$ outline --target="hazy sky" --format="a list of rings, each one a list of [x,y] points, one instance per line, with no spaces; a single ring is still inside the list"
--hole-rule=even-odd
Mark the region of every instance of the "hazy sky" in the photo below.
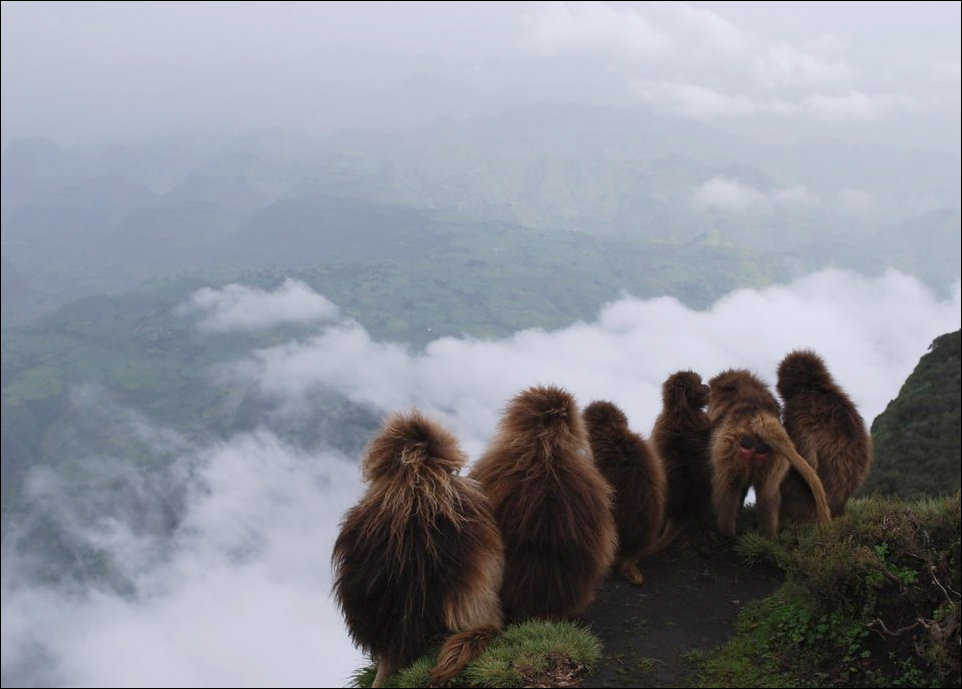
[[[339,519],[362,493],[358,459],[329,450],[309,450],[265,428],[198,445],[118,405],[106,391],[82,387],[73,394],[76,407],[134,431],[159,454],[177,458],[169,472],[144,477],[123,460],[84,461],[83,471],[122,477],[141,499],[127,506],[111,491],[101,511],[91,514],[89,492],[80,497],[50,471],[34,471],[27,485],[32,503],[77,541],[107,550],[132,590],[124,597],[104,588],[40,585],[29,576],[38,552],[4,541],[2,587],[2,676],[4,686],[342,686],[364,659],[351,645],[340,614],[330,600],[330,555]],[[504,404],[520,389],[540,382],[569,388],[582,407],[594,399],[608,399],[623,407],[634,430],[648,436],[660,407],[660,383],[675,370],[693,368],[707,378],[727,367],[747,367],[771,383],[779,360],[794,347],[812,347],[823,356],[837,382],[848,391],[868,423],[892,400],[934,337],[960,327],[962,295],[958,282],[950,299],[940,300],[914,279],[893,271],[871,279],[840,271],[822,271],[786,285],[732,292],[706,311],[692,311],[671,298],[640,300],[626,296],[602,308],[596,319],[552,331],[527,330],[499,340],[441,338],[417,353],[397,343],[379,342],[304,284],[292,280],[269,292],[240,285],[199,291],[177,311],[211,336],[296,320],[316,324],[316,333],[224,363],[212,371],[212,380],[249,382],[280,410],[310,403],[310,392],[327,387],[388,413],[416,406],[454,431],[473,462],[491,437]],[[163,517],[164,499],[178,488],[184,492],[183,520],[173,535],[143,526]]]
[[[726,127],[788,137],[825,131],[958,150],[960,122],[960,3],[774,2],[363,3],[4,2],[2,6],[2,139],[39,134],[68,144],[173,128],[202,126],[220,132],[279,126],[322,135],[346,127],[388,127],[430,120],[443,115],[463,116],[544,99],[636,106],[714,122]]]
[[[755,135],[789,138],[823,133],[958,150],[960,131],[960,3],[675,3],[456,3],[2,2],[2,141],[37,135],[76,145],[197,126],[216,133],[282,127],[322,136],[347,127],[387,128],[482,113],[543,100],[637,107]],[[361,662],[330,599],[330,553],[338,521],[362,491],[357,457],[304,447],[272,426],[199,444],[120,406],[103,389],[76,389],[74,407],[135,430],[158,455],[177,459],[163,476],[141,476],[122,459],[104,460],[103,474],[124,476],[144,502],[95,511],[53,473],[37,470],[28,479],[29,502],[79,542],[108,550],[132,589],[123,597],[108,588],[43,586],[33,578],[38,553],[2,543],[2,684],[94,686],[341,686]],[[786,285],[730,293],[708,310],[694,312],[670,297],[644,301],[627,296],[600,309],[596,319],[554,331],[526,330],[498,340],[443,338],[417,352],[399,343],[377,341],[326,298],[293,279],[271,292],[240,285],[198,291],[176,312],[208,337],[295,322],[315,324],[311,334],[212,368],[211,385],[248,384],[281,414],[309,409],[318,390],[330,389],[387,413],[417,406],[453,429],[473,461],[489,441],[504,403],[523,387],[540,383],[566,386],[582,404],[607,398],[625,409],[633,429],[647,435],[659,410],[661,382],[673,371],[692,368],[707,377],[729,367],[747,367],[772,383],[778,361],[794,347],[818,350],[869,423],[895,395],[934,337],[960,327],[960,285],[942,301],[914,279],[893,271],[872,278],[827,270]],[[827,203],[828,196],[790,181],[764,189],[737,175],[711,174],[682,201],[707,212],[754,213]],[[172,485],[184,493],[183,519],[173,536],[143,525],[163,518],[163,497]],[[857,213],[877,203],[867,190],[838,190],[838,203]],[[97,463],[84,461],[77,470],[99,472]]]

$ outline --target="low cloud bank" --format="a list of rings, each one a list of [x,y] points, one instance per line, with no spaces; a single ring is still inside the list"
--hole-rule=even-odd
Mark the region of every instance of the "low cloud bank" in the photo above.
[[[351,644],[340,615],[330,598],[330,555],[339,520],[362,492],[357,457],[326,449],[307,450],[294,438],[262,428],[199,446],[168,430],[153,428],[143,416],[108,410],[109,416],[129,424],[169,462],[169,471],[143,477],[126,460],[85,468],[133,482],[137,499],[128,507],[97,511],[89,491],[53,472],[35,472],[28,484],[33,505],[79,552],[96,548],[124,586],[108,588],[96,575],[83,582],[42,585],[34,576],[41,552],[9,530],[3,543],[2,676],[7,685],[144,686],[342,686],[364,659]],[[936,335],[960,328],[960,286],[956,282],[951,299],[941,300],[916,280],[894,271],[872,278],[830,269],[784,285],[734,291],[703,312],[692,310],[672,298],[642,300],[626,296],[603,307],[596,318],[553,331],[525,330],[502,339],[441,338],[421,350],[373,340],[363,327],[339,315],[335,306],[300,283],[287,282],[273,293],[236,286],[196,293],[183,313],[205,330],[258,327],[294,320],[319,321],[315,334],[223,363],[222,374],[252,382],[265,403],[303,411],[319,390],[335,390],[356,403],[387,413],[416,406],[451,427],[474,461],[483,450],[508,399],[525,386],[543,383],[565,386],[584,404],[605,398],[623,407],[633,428],[647,436],[660,409],[660,384],[674,371],[693,368],[706,379],[729,367],[747,367],[773,384],[777,364],[792,348],[812,348],[824,358],[837,381],[850,393],[868,423],[887,406]],[[106,403],[87,392],[74,401],[89,408]],[[302,305],[288,311],[278,304]]]
[[[958,283],[950,300],[941,301],[919,281],[893,270],[871,279],[846,271],[825,270],[784,285],[736,291],[719,300],[709,311],[694,311],[673,298],[642,300],[627,296],[603,307],[593,323],[580,322],[555,331],[525,330],[498,341],[446,337],[430,343],[423,352],[413,352],[401,345],[374,341],[360,324],[345,321],[322,329],[313,337],[258,351],[232,367],[232,374],[256,382],[263,394],[281,400],[301,397],[317,387],[333,387],[353,400],[389,411],[417,406],[446,420],[461,437],[473,458],[481,452],[507,399],[524,387],[542,383],[562,385],[575,394],[582,406],[595,399],[608,399],[623,407],[636,430],[648,434],[660,409],[660,386],[676,370],[693,369],[706,379],[727,368],[749,368],[773,384],[778,361],[794,348],[810,348],[821,354],[839,384],[850,393],[869,424],[887,406],[936,335],[960,328],[960,300]]]

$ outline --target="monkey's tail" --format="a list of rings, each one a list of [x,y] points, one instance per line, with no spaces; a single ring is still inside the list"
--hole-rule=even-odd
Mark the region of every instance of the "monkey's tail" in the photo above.
[[[822,524],[827,523],[831,520],[831,512],[823,484],[814,468],[800,455],[778,419],[768,414],[760,414],[751,422],[753,432],[770,446],[787,458],[792,466],[800,473],[807,483],[814,497],[818,522]]]
[[[493,627],[483,627],[453,634],[445,640],[439,652],[437,663],[431,671],[432,683],[437,684],[444,683],[454,678],[473,660],[483,652],[500,631]]]
[[[657,538],[643,549],[638,555],[638,559],[648,558],[661,552],[675,541],[683,532],[683,527],[666,518],[662,530]]]

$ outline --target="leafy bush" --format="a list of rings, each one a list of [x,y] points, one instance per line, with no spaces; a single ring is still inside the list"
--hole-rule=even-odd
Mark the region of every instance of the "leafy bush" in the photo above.
[[[784,532],[771,542],[748,533],[739,540],[738,548],[750,559],[766,558],[786,570],[788,581],[775,595],[747,606],[740,617],[736,639],[712,655],[703,666],[701,680],[704,686],[855,686],[956,686],[960,685],[960,492],[950,497],[910,502],[874,498],[851,501],[848,513],[819,529],[811,526]]]

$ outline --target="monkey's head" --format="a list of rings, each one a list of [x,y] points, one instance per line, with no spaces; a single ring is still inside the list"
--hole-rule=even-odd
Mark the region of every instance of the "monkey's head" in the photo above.
[[[608,401],[594,401],[585,408],[583,414],[586,425],[590,434],[596,431],[613,430],[622,431],[628,428],[628,420],[623,411],[614,404]]]
[[[748,371],[742,370],[730,369],[718,374],[709,380],[709,399],[708,406],[710,415],[714,418],[715,415],[727,410],[730,405],[738,399],[740,389],[743,385],[745,377],[751,375]]]
[[[522,391],[513,398],[507,407],[503,421],[514,434],[520,433],[530,436],[538,436],[544,433],[553,433],[564,430],[581,435],[584,433],[584,425],[576,402],[573,396],[562,388],[551,386],[533,386]]]
[[[833,383],[831,376],[823,360],[813,350],[792,350],[781,362],[778,368],[777,390],[782,399],[788,399],[796,394],[805,390],[823,388],[829,386]]]
[[[662,384],[662,400],[664,408],[677,409],[702,409],[708,404],[709,396],[709,386],[704,384],[700,374],[690,371],[680,371],[673,374]]]
[[[614,453],[627,456],[630,445],[630,433],[627,417],[621,409],[609,401],[595,401],[588,405],[583,412],[584,423],[593,452]],[[596,462],[599,457],[595,455]]]
[[[408,479],[410,483],[417,483],[418,477],[451,475],[463,467],[467,459],[455,436],[438,424],[425,417],[416,409],[407,414],[394,414],[386,420],[381,430],[368,447],[362,465],[363,479],[368,482],[375,483]]]
[[[753,410],[766,410],[778,417],[780,413],[780,407],[765,383],[747,369],[729,369],[713,377],[709,382],[710,391],[707,412],[712,423],[732,412],[736,408],[745,408]]]

